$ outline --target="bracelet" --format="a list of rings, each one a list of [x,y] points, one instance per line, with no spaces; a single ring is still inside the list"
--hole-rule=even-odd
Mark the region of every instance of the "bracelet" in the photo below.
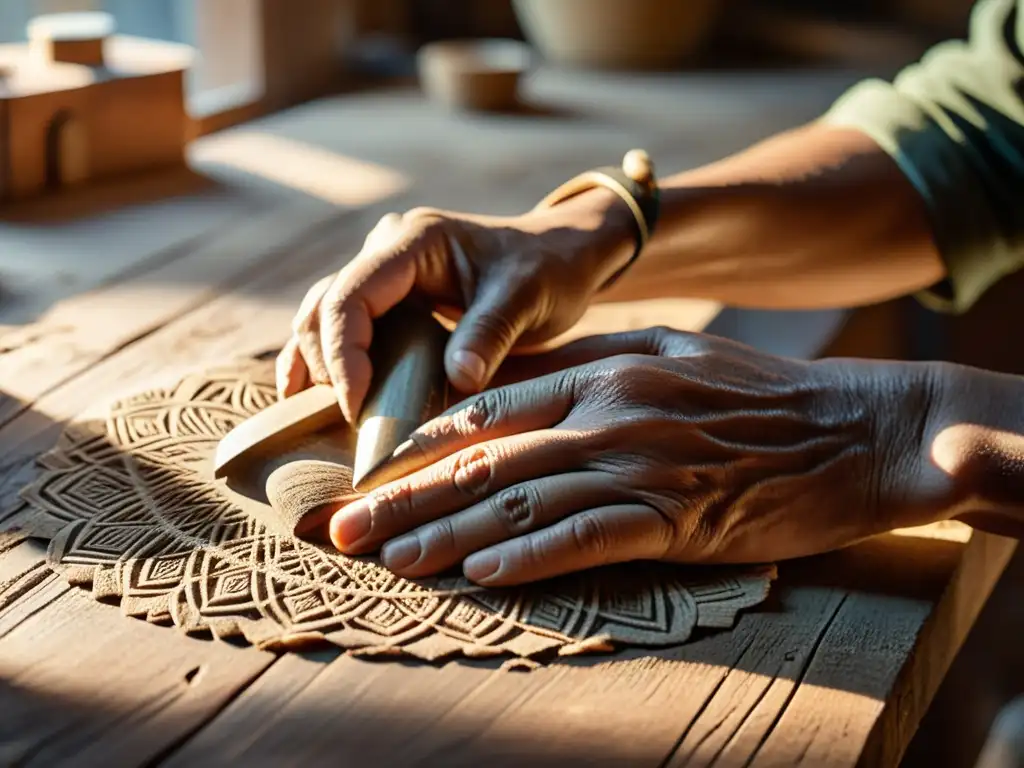
[[[644,150],[634,149],[626,153],[621,168],[611,166],[598,168],[580,174],[561,185],[539,202],[535,209],[549,208],[583,192],[598,187],[604,187],[616,193],[626,203],[633,215],[637,227],[636,246],[629,260],[604,282],[600,290],[606,289],[634,264],[653,234],[658,218],[660,205],[659,190],[651,159]]]

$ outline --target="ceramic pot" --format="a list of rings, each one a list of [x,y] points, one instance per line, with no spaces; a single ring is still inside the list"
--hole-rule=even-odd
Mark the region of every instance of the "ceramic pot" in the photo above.
[[[665,69],[677,66],[696,52],[707,37],[720,5],[720,0],[513,0],[517,17],[525,35],[550,63],[572,67],[622,69]]]
[[[421,85],[428,97],[453,109],[474,111],[511,110],[517,106],[519,79],[530,68],[531,54],[530,46],[515,40],[490,39],[486,40],[459,40],[435,42],[423,46],[418,53],[418,66]]]

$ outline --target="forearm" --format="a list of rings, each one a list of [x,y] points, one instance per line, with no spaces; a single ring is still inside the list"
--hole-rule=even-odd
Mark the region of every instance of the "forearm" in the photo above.
[[[979,0],[973,11],[968,40],[943,42],[891,81],[865,80],[847,92],[813,125],[785,134],[712,166],[666,180],[666,219],[644,257],[608,298],[637,298],[650,295],[702,295],[746,306],[809,307],[866,303],[922,289],[918,298],[936,310],[964,312],[995,282],[1024,265],[1024,219],[1019,202],[1024,192],[1024,100],[1019,84],[1024,76],[1024,27],[1019,23],[1024,0]]]
[[[942,279],[945,270],[933,244],[922,200],[890,157],[861,132],[816,123],[780,135],[715,164],[662,179],[661,216],[656,233],[638,261],[599,300],[616,301],[672,296],[709,298],[737,306],[769,308],[815,308],[866,304],[916,291]]]

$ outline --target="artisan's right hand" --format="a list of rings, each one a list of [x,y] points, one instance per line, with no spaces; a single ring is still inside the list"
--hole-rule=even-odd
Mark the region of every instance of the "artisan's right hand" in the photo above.
[[[633,221],[628,209],[613,192],[596,188],[556,206],[513,217],[482,216],[427,209],[385,216],[368,236],[360,253],[338,273],[323,279],[310,288],[293,322],[293,334],[277,360],[277,387],[283,398],[316,383],[333,384],[345,417],[352,423],[359,412],[371,381],[372,322],[413,291],[431,302],[440,314],[458,323],[445,352],[445,368],[453,387],[467,394],[481,391],[513,348],[535,346],[559,335],[577,322],[604,281],[628,258],[633,244]]]

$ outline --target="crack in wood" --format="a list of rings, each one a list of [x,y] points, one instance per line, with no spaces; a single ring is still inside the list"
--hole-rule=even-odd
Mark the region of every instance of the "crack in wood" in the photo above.
[[[699,721],[701,716],[708,708],[728,678],[730,671],[726,671],[721,676],[699,707],[697,711],[673,744],[671,748],[656,768],[668,768],[673,761],[677,752],[681,748],[692,729]],[[758,638],[758,632],[752,632],[750,636],[741,647],[732,666],[741,662]]]
[[[75,328],[69,325],[53,325],[43,322],[19,327],[8,326],[4,334],[0,338],[0,356],[23,350],[32,345],[48,341],[62,335],[73,333]]]
[[[845,592],[837,603],[826,622],[819,632],[796,677],[793,685],[765,733],[752,751],[750,757],[744,764],[744,768],[749,768],[756,760],[760,751],[768,740],[786,711],[794,696],[801,686],[809,668],[814,660],[823,640],[834,623],[842,607],[847,601],[849,594]],[[812,742],[808,741],[803,753],[804,755]]]

